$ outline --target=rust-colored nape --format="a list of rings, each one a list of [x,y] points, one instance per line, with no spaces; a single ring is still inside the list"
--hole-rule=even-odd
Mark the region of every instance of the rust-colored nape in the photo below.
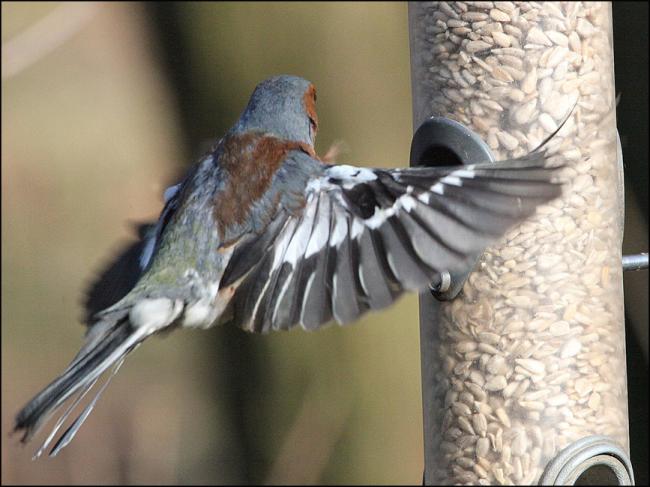
[[[305,109],[310,121],[311,138],[314,140],[318,129],[318,117],[316,111],[316,89],[314,85],[310,84],[303,96],[303,101]]]

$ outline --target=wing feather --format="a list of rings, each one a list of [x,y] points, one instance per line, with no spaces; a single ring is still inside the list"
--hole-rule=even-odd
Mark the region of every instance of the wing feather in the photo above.
[[[278,211],[287,217],[281,224],[274,221],[258,234],[250,235],[233,254],[234,258],[226,270],[226,283],[245,275],[235,295],[236,307],[235,322],[247,330],[263,332],[300,326],[310,331],[333,319],[342,325],[354,321],[369,309],[381,309],[391,304],[402,292],[422,289],[444,270],[462,270],[509,228],[532,214],[537,206],[561,195],[561,185],[554,181],[558,168],[547,167],[545,152],[536,152],[520,159],[461,167],[439,168],[422,167],[388,170],[363,168],[345,165],[313,165],[301,184],[305,203],[299,212],[285,212],[281,203]],[[293,185],[289,193],[300,194]]]

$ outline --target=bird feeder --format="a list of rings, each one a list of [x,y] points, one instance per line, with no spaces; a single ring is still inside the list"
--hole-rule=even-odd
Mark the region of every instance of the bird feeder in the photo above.
[[[603,2],[440,2],[410,2],[409,13],[414,127],[417,133],[411,163],[437,163],[427,147],[427,131],[435,132],[440,119],[455,121],[488,148],[496,160],[522,156],[534,149],[566,119],[566,123],[549,144],[567,166],[562,175],[567,183],[562,197],[538,209],[537,214],[512,230],[480,257],[469,276],[444,275],[434,284],[434,292],[420,295],[425,461],[425,484],[571,484],[581,482],[633,484],[629,453],[622,268],[623,201],[622,164],[617,156],[611,4]],[[430,143],[433,154],[462,164],[489,160],[480,147],[462,155],[453,148],[472,137],[453,134],[447,147],[439,140]]]

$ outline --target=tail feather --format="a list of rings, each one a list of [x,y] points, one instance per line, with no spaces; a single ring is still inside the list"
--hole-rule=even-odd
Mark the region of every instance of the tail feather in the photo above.
[[[16,416],[14,431],[23,430],[22,443],[28,442],[57,410],[76,393],[78,396],[59,418],[52,430],[33,458],[39,457],[52,441],[68,417],[79,405],[84,396],[93,388],[98,380],[109,368],[114,367],[113,372],[91,401],[82,411],[54,445],[49,454],[54,456],[71,441],[94,407],[102,393],[121,365],[127,354],[139,345],[145,338],[172,325],[184,309],[183,301],[164,298],[138,300],[131,304],[119,303],[97,314],[98,321],[91,325],[87,333],[84,345],[64,372],[31,400]]]
[[[33,459],[39,458],[47,448],[65,421],[72,412],[79,404],[81,401],[92,388],[99,379],[99,377],[89,384],[81,391],[73,402],[67,409],[64,414],[60,416],[52,430],[37,452],[34,454]]]
[[[72,411],[77,407],[81,400],[93,387],[103,373],[113,365],[118,364],[111,376],[115,374],[127,354],[149,334],[145,330],[133,328],[125,316],[99,336],[91,334],[80,352],[62,374],[32,399],[16,416],[14,431],[23,430],[21,442],[26,443],[36,434],[47,420],[70,398],[80,390],[79,396],[63,414],[54,426],[53,430],[35,456],[39,457],[47,447]],[[50,455],[58,453],[72,438],[92,409],[110,380],[110,377],[93,400],[55,445]]]
[[[90,403],[88,404],[77,418],[62,435],[52,448],[50,452],[50,456],[54,457],[66,446],[70,443],[84,422],[90,414],[99,399],[101,395],[120,368],[125,359],[124,355],[115,366],[113,371]],[[38,458],[47,447],[49,443],[56,433],[55,429],[36,454],[34,458]],[[96,382],[96,378],[87,389],[81,394],[79,400],[88,392]],[[66,418],[62,418],[59,423],[62,425]]]

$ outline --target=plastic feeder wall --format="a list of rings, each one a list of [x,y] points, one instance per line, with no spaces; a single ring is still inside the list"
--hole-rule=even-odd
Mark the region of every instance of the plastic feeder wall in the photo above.
[[[568,167],[563,174],[568,183],[562,198],[538,209],[536,215],[508,233],[502,241],[486,251],[454,300],[438,302],[428,293],[421,294],[421,312],[426,483],[532,484],[540,482],[553,484],[572,483],[577,480],[606,471],[615,484],[633,482],[629,461],[628,425],[621,253],[623,221],[621,168],[617,160],[611,5],[597,2],[411,2],[409,8],[414,130],[431,116],[447,117],[465,125],[487,142],[497,160],[524,155],[554,131],[578,101],[564,127],[551,143],[552,152],[561,154]]]

